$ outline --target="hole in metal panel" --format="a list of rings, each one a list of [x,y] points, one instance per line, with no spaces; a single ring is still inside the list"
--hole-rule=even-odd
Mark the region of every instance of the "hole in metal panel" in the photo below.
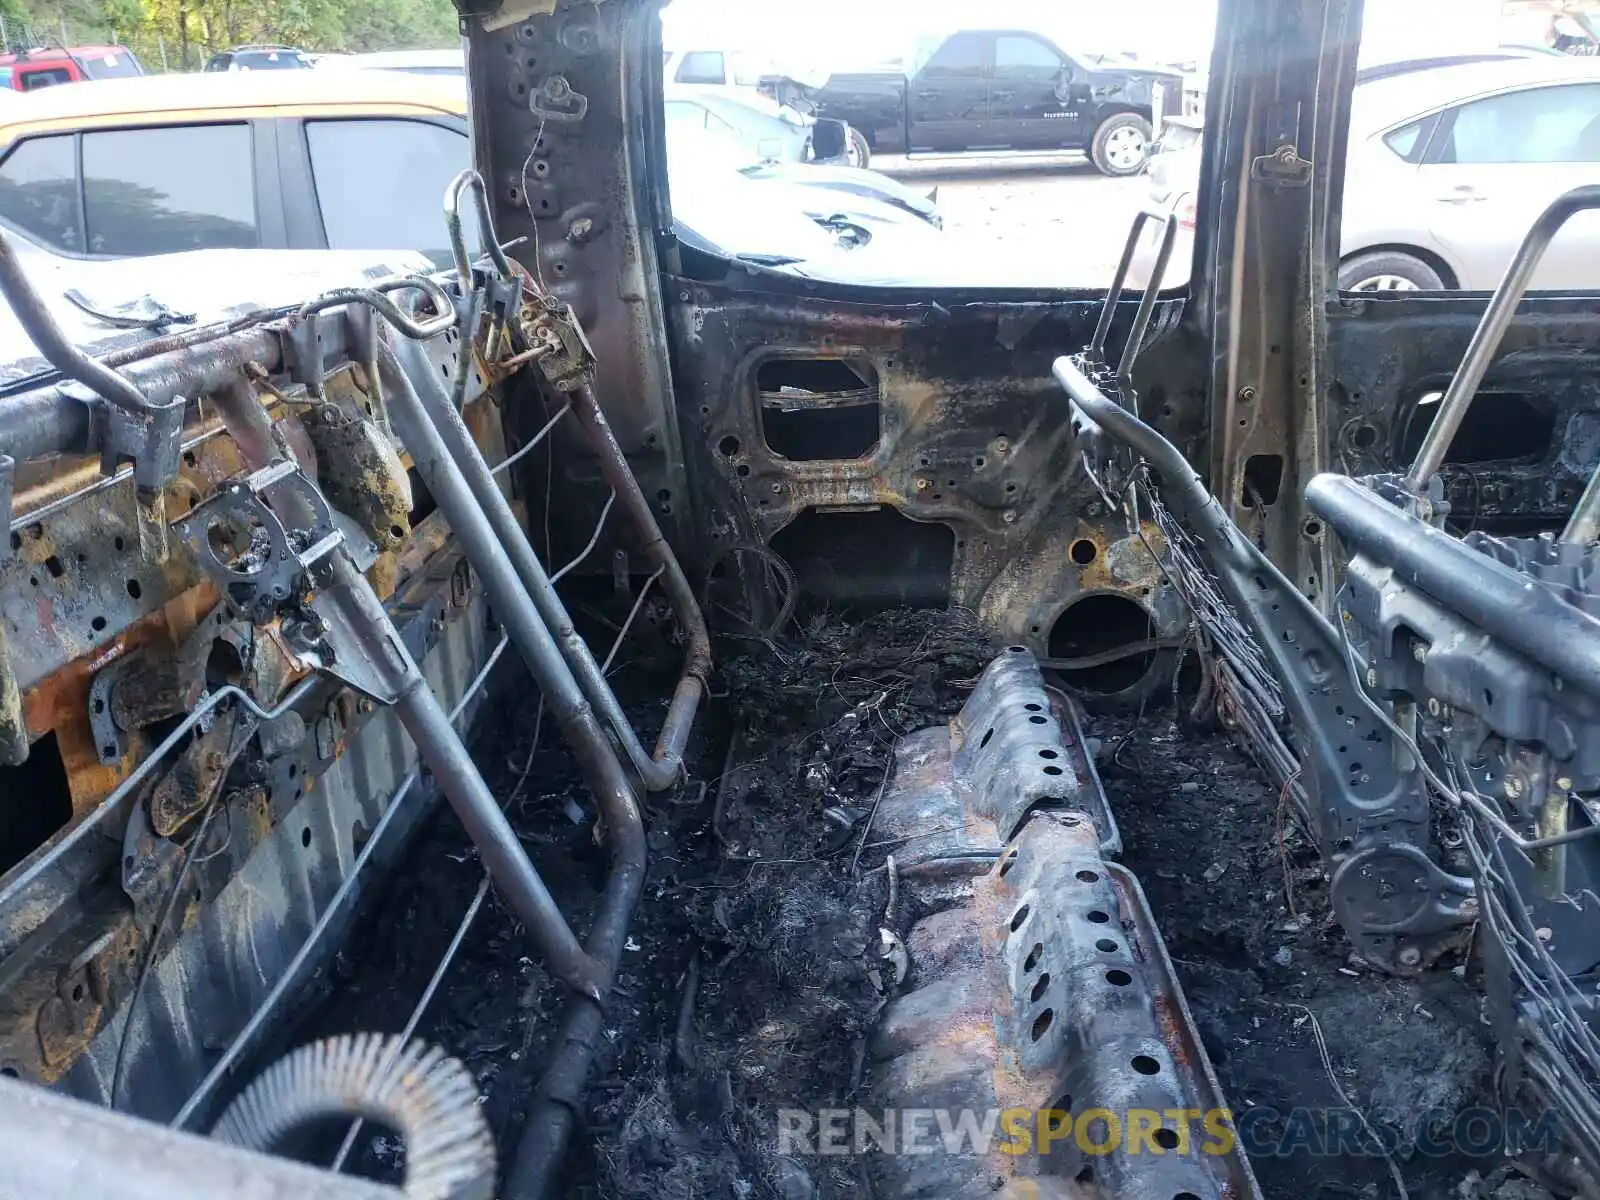
[[[850,460],[870,455],[882,435],[877,371],[868,363],[824,358],[782,358],[765,361],[757,369],[756,384],[759,395],[763,437],[774,454],[793,461]]]
[[[773,536],[769,547],[791,566],[806,596],[840,605],[875,607],[894,605],[937,607],[949,604],[955,539],[954,530],[946,524],[913,521],[892,507],[875,507],[865,511],[830,512],[809,507]]]
[[[1285,460],[1282,455],[1270,454],[1257,454],[1249,457],[1246,461],[1243,474],[1241,503],[1246,507],[1269,506],[1276,504],[1280,498],[1285,470]]]
[[[1550,453],[1557,429],[1554,411],[1531,397],[1516,392],[1481,389],[1471,404],[1446,453],[1444,463],[1465,465],[1521,459],[1541,459]],[[1395,461],[1411,462],[1438,414],[1442,393],[1434,391],[1423,394],[1412,403],[1408,414],[1403,402],[1397,425],[1402,429]]]
[[[1140,604],[1124,596],[1112,593],[1098,593],[1081,598],[1064,610],[1050,630],[1046,645],[1049,659],[1087,659],[1146,641],[1153,637],[1149,614]],[[1136,685],[1156,663],[1157,651],[1134,652],[1116,660],[1059,672],[1074,687],[1091,694],[1111,695]]]
[[[0,767],[0,873],[8,871],[68,824],[73,814],[70,786],[56,736],[53,731],[33,743],[27,760],[18,766]]]

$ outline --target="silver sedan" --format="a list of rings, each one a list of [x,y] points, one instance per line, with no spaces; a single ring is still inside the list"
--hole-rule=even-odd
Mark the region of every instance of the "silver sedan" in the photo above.
[[[1521,238],[1550,201],[1577,185],[1600,182],[1600,61],[1542,56],[1375,72],[1355,87],[1342,215],[1339,287],[1346,291],[1492,290],[1500,281]],[[1203,139],[1181,124],[1163,135],[1163,151],[1154,156],[1149,173],[1152,199],[1177,211],[1181,229],[1192,234]],[[1561,233],[1532,281],[1541,290],[1600,287],[1600,213],[1578,215]],[[1189,264],[1187,239],[1181,239],[1173,264]]]

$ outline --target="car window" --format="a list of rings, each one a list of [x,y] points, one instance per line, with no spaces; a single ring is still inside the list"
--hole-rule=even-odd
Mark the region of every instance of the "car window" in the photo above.
[[[101,54],[81,54],[78,60],[88,78],[97,80],[140,76],[144,73],[139,61],[130,51],[108,51]]]
[[[1016,82],[1056,82],[1063,62],[1057,53],[1033,38],[1002,35],[996,38],[994,76],[997,80]]]
[[[1600,83],[1528,89],[1468,103],[1454,110],[1448,136],[1441,138],[1438,152],[1429,156],[1435,162],[1460,164],[1600,162]]]
[[[987,42],[982,35],[974,33],[955,34],[947,39],[928,61],[922,72],[923,76],[930,78],[972,78],[982,73],[987,67]]]
[[[255,209],[253,160],[250,127],[242,123],[89,132],[82,136],[83,189],[89,253],[134,256],[212,248],[247,248],[259,245]]]
[[[236,51],[232,56],[231,65],[240,70],[269,70],[309,68],[310,64],[303,53],[295,50]]]
[[[451,265],[438,201],[456,175],[471,164],[466,132],[424,121],[400,119],[349,120],[309,120],[305,126],[317,196],[329,248],[347,250],[415,250],[426,254],[440,267]],[[373,205],[373,196],[385,197],[384,204]]]
[[[72,252],[82,252],[74,140],[71,134],[25,139],[0,162],[0,218],[48,246]]]
[[[51,68],[22,72],[21,77],[23,91],[30,91],[74,81],[70,72],[65,68]]]
[[[736,85],[743,87],[758,87],[764,74],[768,73],[769,64],[762,58],[746,54],[737,54],[732,57]]]
[[[1408,162],[1418,163],[1426,150],[1429,139],[1426,134],[1436,118],[1428,117],[1392,131],[1384,136],[1383,140],[1396,155]]]
[[[675,78],[677,82],[692,84],[723,84],[725,80],[724,55],[720,52],[698,51],[685,54],[680,64]]]
[[[705,128],[708,114],[701,106],[685,101],[669,101],[664,105],[665,119],[672,125],[690,128]]]

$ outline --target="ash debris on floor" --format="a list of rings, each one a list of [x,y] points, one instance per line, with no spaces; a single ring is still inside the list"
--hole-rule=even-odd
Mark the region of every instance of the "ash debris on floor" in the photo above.
[[[610,1197],[865,1196],[858,1163],[848,1159],[793,1161],[775,1157],[779,1108],[847,1107],[861,1084],[868,1034],[884,1002],[890,968],[877,954],[877,934],[888,895],[882,861],[891,848],[872,841],[868,821],[898,738],[953,715],[996,648],[968,615],[914,610],[884,613],[857,624],[819,616],[785,645],[768,644],[727,662],[719,674],[728,694],[719,701],[730,722],[728,755],[688,820],[662,822],[651,899],[639,937],[680,974],[693,961],[697,980],[667,990],[673,1018],[635,1027],[636,1051],[621,1072],[626,1084],[596,1105],[596,1119],[613,1131],[597,1139],[598,1194]]]
[[[1328,904],[1325,876],[1313,849],[1279,810],[1280,791],[1223,736],[1177,726],[1170,709],[1094,721],[1101,742],[1100,771],[1127,846],[1123,859],[1143,883],[1226,1098],[1238,1118],[1254,1108],[1275,1110],[1282,1118],[1259,1117],[1268,1137],[1291,1132],[1296,1108],[1312,1110],[1320,1132],[1325,1110],[1345,1108],[1316,1043],[1320,1028],[1334,1076],[1351,1105],[1401,1132],[1394,1160],[1412,1200],[1547,1200],[1548,1193],[1509,1173],[1503,1159],[1424,1155],[1404,1136],[1428,1110],[1464,1111],[1478,1106],[1497,1107],[1491,1088],[1489,1031],[1480,1018],[1480,998],[1448,961],[1413,981],[1390,978],[1355,963]],[[1378,1153],[1314,1156],[1304,1150],[1251,1159],[1263,1192],[1271,1200],[1318,1200],[1399,1195],[1390,1167]]]
[[[857,621],[826,615],[798,621],[782,640],[723,643],[713,692],[690,748],[688,782],[644,801],[652,862],[562,1193],[576,1198],[870,1197],[852,1158],[784,1160],[775,1153],[778,1109],[848,1107],[859,1099],[867,1034],[879,1014],[891,970],[876,942],[886,900],[884,855],[867,826],[897,738],[956,714],[997,647],[968,614],[896,609]],[[1223,737],[1174,728],[1171,710],[1090,718],[1106,786],[1128,847],[1124,858],[1142,881],[1233,1109],[1341,1106],[1311,1032],[1313,1013],[1341,1087],[1356,1106],[1408,1113],[1489,1103],[1489,1059],[1475,992],[1445,969],[1408,983],[1350,965],[1313,853],[1292,835],[1279,853],[1276,791]],[[461,1057],[477,1077],[505,1168],[566,998],[532,956],[525,934],[492,894],[417,1032]],[[402,1029],[482,876],[476,856],[443,806],[325,981],[332,993],[297,1032],[297,1042],[336,1031]],[[585,791],[552,726],[529,758],[537,701],[522,701],[483,724],[474,752],[580,937],[607,867]],[[1253,1161],[1269,1200],[1398,1195],[1383,1158],[1297,1156]],[[1415,1200],[1545,1200],[1496,1160],[1425,1158],[1401,1149],[1398,1165]],[[617,684],[641,731],[658,728],[671,679],[642,678],[653,656],[637,654]],[[394,1178],[397,1148],[381,1135],[363,1140],[354,1170]]]

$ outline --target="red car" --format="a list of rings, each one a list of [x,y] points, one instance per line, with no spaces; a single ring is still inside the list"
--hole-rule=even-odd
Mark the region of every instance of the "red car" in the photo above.
[[[143,67],[133,53],[123,46],[105,45],[90,45],[71,47],[44,47],[0,54],[0,88],[25,91],[88,79],[92,80],[144,75]]]

